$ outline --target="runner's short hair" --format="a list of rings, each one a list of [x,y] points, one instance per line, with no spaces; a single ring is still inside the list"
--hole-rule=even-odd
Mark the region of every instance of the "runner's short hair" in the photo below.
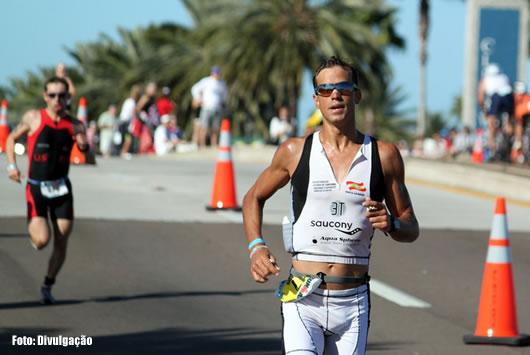
[[[67,81],[63,78],[57,77],[58,76],[54,76],[50,78],[46,80],[46,81],[44,84],[44,90],[46,93],[47,89],[47,85],[53,83],[61,83],[65,86],[66,92],[69,92],[69,86]]]
[[[317,75],[324,69],[330,68],[335,66],[339,66],[343,68],[349,72],[352,81],[358,86],[358,76],[359,78],[358,70],[352,65],[348,63],[340,58],[336,56],[331,56],[323,61],[315,71],[313,78],[313,85],[316,90],[316,86],[317,88],[316,79]]]

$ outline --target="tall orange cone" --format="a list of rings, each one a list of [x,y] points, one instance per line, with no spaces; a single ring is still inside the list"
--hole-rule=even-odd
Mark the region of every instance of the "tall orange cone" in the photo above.
[[[211,200],[210,204],[206,206],[206,209],[210,211],[215,210],[224,210],[228,209],[240,211],[241,207],[237,204],[234,174],[232,159],[231,148],[230,120],[226,119],[223,119],[221,125],[220,139],[218,149],[218,156],[215,171]]]
[[[77,115],[77,117],[86,127],[87,125],[88,116],[87,111],[87,102],[85,97],[80,97]]]
[[[477,131],[475,141],[473,147],[471,158],[472,162],[479,164],[483,163],[484,159],[483,147],[482,146],[483,134],[483,130],[481,129],[477,129]]]
[[[7,121],[7,100],[3,99],[1,103],[0,112],[0,153],[1,153],[5,152],[6,146],[6,141],[9,134],[9,127]]]
[[[74,144],[71,153],[70,159],[70,163],[78,165],[83,165],[87,163],[87,158],[85,153],[80,151],[76,144]],[[82,96],[79,101],[79,105],[77,114],[77,118],[84,124],[86,129],[87,122],[87,118],[86,99]]]
[[[476,328],[474,335],[465,335],[463,339],[466,344],[493,344],[519,346],[530,344],[530,336],[523,334],[519,334],[517,325],[515,295],[512,273],[511,256],[511,250],[508,232],[505,201],[504,197],[498,197],[496,201],[496,207],[489,242],[487,257],[484,270]]]

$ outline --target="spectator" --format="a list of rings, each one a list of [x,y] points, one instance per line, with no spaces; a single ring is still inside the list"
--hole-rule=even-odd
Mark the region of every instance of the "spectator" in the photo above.
[[[136,112],[141,121],[140,137],[139,142],[139,153],[145,153],[152,152],[153,148],[153,133],[155,129],[159,124],[160,118],[156,104],[157,86],[155,82],[149,82],[146,87],[144,93],[136,105]]]
[[[183,133],[180,127],[178,126],[177,121],[177,117],[174,115],[170,115],[171,120],[170,121],[167,128],[168,129],[169,139],[178,143],[183,139]]]
[[[411,154],[414,157],[423,157],[423,153],[424,137],[422,136],[417,136],[413,143]]]
[[[95,152],[95,148],[97,143],[97,124],[95,120],[91,120],[90,122],[89,120],[88,126],[86,130],[86,136],[90,149],[90,151]]]
[[[469,127],[464,127],[461,131],[456,133],[454,137],[453,142],[451,149],[451,155],[455,160],[459,155],[463,154],[467,155],[471,155],[473,148],[475,138],[472,135]]]
[[[220,126],[220,122],[227,99],[228,91],[226,84],[221,78],[221,72],[218,66],[212,67],[210,76],[204,78],[192,86],[191,90],[193,101],[192,106],[201,108],[198,135],[198,142],[199,146],[205,146],[207,137],[209,132],[210,138],[210,145],[216,146]]]
[[[68,104],[76,95],[76,89],[71,79],[68,75],[67,72],[67,68],[65,64],[63,63],[58,63],[56,67],[56,77],[58,77],[64,79],[68,84],[68,91],[70,96],[69,97]]]
[[[109,157],[111,153],[113,135],[116,124],[116,114],[117,110],[115,105],[111,104],[108,108],[108,110],[104,112],[99,116],[97,124],[99,131],[99,146],[101,154],[105,157]]]
[[[436,133],[430,138],[424,139],[423,144],[423,156],[427,158],[435,159],[439,159],[444,157],[447,154],[445,140],[441,138],[440,134]]]
[[[169,87],[166,86],[162,88],[162,95],[157,99],[156,104],[158,112],[160,116],[160,117],[167,114],[170,115],[175,113],[176,103],[172,100],[171,100],[169,96],[171,91]]]
[[[271,143],[277,145],[281,144],[289,138],[293,132],[293,128],[290,122],[289,115],[289,109],[285,106],[281,106],[278,112],[278,116],[273,117],[270,123],[269,131]]]
[[[158,111],[156,103],[157,87],[156,82],[149,82],[146,87],[143,94],[140,98],[136,106],[136,112],[139,116],[143,123],[145,123],[152,129],[158,126],[160,117]]]
[[[526,154],[523,143],[524,140],[523,133],[528,125],[530,114],[530,96],[527,92],[526,84],[522,82],[516,82],[514,86],[514,117],[515,121],[514,140],[511,156],[513,161],[519,163],[524,162]]]
[[[123,103],[121,109],[119,120],[119,130],[122,135],[123,141],[121,152],[122,157],[129,159],[131,151],[136,153],[137,144],[140,134],[137,128],[141,128],[135,113],[136,104],[140,96],[141,89],[139,85],[132,85],[129,96]]]
[[[506,75],[501,72],[499,66],[495,64],[490,64],[485,68],[483,77],[479,84],[478,100],[481,107],[485,114],[488,127],[488,138],[489,156],[493,158],[498,148],[495,140],[498,127],[504,127],[508,130],[512,130],[508,119],[503,123],[503,114],[507,114],[509,117],[513,115],[513,110],[514,104],[512,90],[509,79]]]
[[[177,142],[176,137],[170,138],[170,132],[168,128],[173,118],[169,115],[163,115],[160,120],[161,124],[156,128],[154,136],[154,145],[156,154],[160,156],[165,155],[174,150],[176,146]]]

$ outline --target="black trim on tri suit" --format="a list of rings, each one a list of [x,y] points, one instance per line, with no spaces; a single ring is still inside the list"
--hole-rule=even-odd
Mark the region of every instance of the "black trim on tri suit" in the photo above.
[[[291,179],[292,198],[294,217],[293,224],[297,221],[304,207],[307,197],[307,192],[309,184],[310,171],[309,162],[313,138],[313,134],[311,134],[305,140],[302,154],[297,167],[295,170]]]
[[[374,137],[370,137],[372,145],[372,163],[370,183],[370,187],[371,199],[377,201],[382,202],[384,198],[385,192],[385,187],[384,176],[381,162],[378,147],[377,141]]]

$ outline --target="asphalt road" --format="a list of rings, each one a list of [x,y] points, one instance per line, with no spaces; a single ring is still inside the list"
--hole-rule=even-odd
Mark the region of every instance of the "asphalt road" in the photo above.
[[[24,232],[25,222],[23,218],[3,218],[0,236],[0,282],[4,286],[0,296],[0,348],[4,354],[22,348],[11,346],[12,335],[48,335],[79,336],[83,334],[93,337],[93,345],[87,350],[100,354],[156,354],[279,354],[281,321],[278,302],[272,295],[277,279],[265,285],[256,285],[249,279],[241,226],[237,224],[217,224],[84,220],[78,221],[71,242],[67,261],[55,289],[59,304],[52,306],[42,306],[37,302],[38,288],[50,249],[38,252],[31,248]],[[397,244],[380,236],[374,242],[372,276],[429,302],[433,306],[428,309],[404,308],[373,294],[372,317],[368,354],[530,354],[530,349],[467,346],[462,343],[462,335],[473,331],[478,301],[487,234],[479,232],[423,230],[421,239],[410,245]],[[514,273],[519,309],[530,310],[530,290],[526,285],[530,268],[530,244],[524,234],[513,234],[512,241],[516,263]],[[282,246],[278,239],[271,239],[273,249],[285,271],[288,262],[281,251]],[[521,330],[530,329],[530,312],[518,312]],[[55,353],[67,350],[59,347],[41,348],[32,350]],[[267,225],[264,232],[270,236],[279,233],[279,227]]]
[[[279,354],[281,338],[281,320],[278,301],[272,295],[278,279],[259,286],[250,280],[242,227],[235,212],[207,213],[203,210],[210,192],[212,164],[207,161],[182,161],[147,159],[130,162],[112,159],[100,162],[97,167],[77,167],[72,170],[78,217],[69,248],[68,258],[54,291],[60,304],[42,307],[38,302],[38,288],[43,276],[51,247],[39,252],[31,248],[26,235],[22,196],[16,185],[0,180],[0,216],[0,308],[0,354],[32,351],[38,353],[88,352],[102,354]],[[421,238],[413,244],[399,244],[378,234],[373,242],[371,272],[373,278],[397,288],[430,304],[431,308],[410,308],[400,306],[373,292],[368,354],[530,354],[530,348],[518,348],[463,345],[462,336],[474,331],[493,203],[486,198],[472,198],[425,187],[409,186],[422,226]],[[530,288],[527,281],[530,268],[530,237],[524,223],[529,210],[509,206],[510,222],[519,226],[520,232],[511,231],[519,329],[530,334]],[[11,346],[12,335],[27,336],[92,336],[93,346],[80,348]],[[285,273],[289,262],[282,251],[278,222],[284,212],[285,194],[284,190],[266,207],[270,220],[263,230]],[[238,191],[241,197],[261,168],[260,164],[242,163],[237,167]]]

